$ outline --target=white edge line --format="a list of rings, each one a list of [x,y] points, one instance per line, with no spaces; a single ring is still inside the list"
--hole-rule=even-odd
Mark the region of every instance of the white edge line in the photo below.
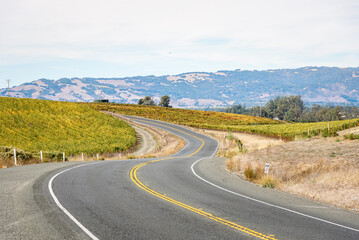
[[[61,175],[61,174],[76,168],[90,165],[95,164],[102,163],[104,162],[94,162],[96,163],[85,164],[76,166],[62,171],[54,175],[50,180],[48,184],[48,188],[51,196],[57,205],[69,218],[93,240],[100,240],[84,226],[64,207],[62,205],[59,201],[54,192],[52,186],[53,181],[57,176]],[[178,154],[188,147],[190,143],[187,139],[172,132],[172,134],[173,134],[185,140],[186,144],[180,151],[175,154]],[[216,151],[212,154],[212,158],[216,152],[217,152],[219,145],[218,141],[216,139],[217,143],[217,146]]]
[[[302,216],[306,217],[336,226],[354,231],[359,232],[359,230],[357,229],[346,226],[339,224],[326,220],[316,217],[299,212],[283,207],[262,201],[233,191],[226,189],[215,184],[199,176],[194,170],[194,166],[199,162],[203,160],[209,158],[207,157],[198,160],[191,165],[191,169],[194,175],[201,180],[217,188],[230,193],[241,197],[249,200],[264,204],[265,205],[280,209],[286,211]],[[216,150],[214,152],[211,157],[215,157],[214,156],[217,152],[219,148],[219,143],[217,139],[213,139],[216,140],[217,144]],[[188,141],[188,143],[180,152],[186,148],[189,143]]]
[[[52,186],[53,180],[58,176],[63,173],[76,168],[90,165],[94,164],[103,163],[101,162],[95,162],[95,163],[80,165],[64,170],[58,173],[51,178],[48,184],[48,187],[50,194],[57,205],[71,220],[87,234],[91,239],[96,240],[100,240],[92,233],[78,221],[65,207],[63,207],[54,193]]]
[[[239,196],[243,198],[270,206],[276,208],[293,213],[299,215],[313,219],[326,223],[340,227],[354,231],[359,232],[359,230],[357,229],[346,226],[339,224],[326,220],[316,217],[312,216],[299,212],[283,207],[279,206],[269,203],[238,193],[219,186],[199,176],[194,170],[194,166],[200,161],[205,159],[209,159],[206,157],[198,160],[192,164],[191,169],[194,175],[201,180],[217,188],[232,194]]]

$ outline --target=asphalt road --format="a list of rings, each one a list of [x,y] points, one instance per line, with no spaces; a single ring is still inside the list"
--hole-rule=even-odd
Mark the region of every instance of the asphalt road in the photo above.
[[[54,165],[47,164],[48,169],[41,172],[40,177],[34,177],[41,165],[0,170],[0,184],[16,182],[8,172],[31,172],[31,178],[17,187],[14,196],[10,187],[6,196],[0,188],[0,200],[17,201],[21,203],[20,209],[17,202],[11,204],[12,209],[0,207],[0,223],[5,224],[0,230],[0,239],[178,239],[359,239],[359,215],[271,189],[265,189],[244,181],[237,177],[226,172],[223,159],[212,157],[217,148],[217,142],[210,138],[175,125],[145,119],[147,124],[161,128],[180,136],[188,141],[186,147],[175,155],[166,159],[152,159],[116,161],[105,161],[82,164],[70,163]],[[7,223],[4,216],[12,220]],[[143,121],[143,119],[133,118],[134,120]],[[14,220],[22,216],[22,219]]]

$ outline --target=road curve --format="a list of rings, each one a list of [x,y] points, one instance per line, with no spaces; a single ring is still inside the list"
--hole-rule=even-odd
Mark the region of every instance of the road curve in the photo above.
[[[56,239],[60,238],[69,239],[359,239],[359,215],[271,189],[265,189],[244,181],[237,177],[226,172],[222,159],[212,157],[218,145],[215,140],[176,125],[132,117],[133,120],[164,129],[185,139],[188,143],[183,150],[173,156],[167,158],[118,161],[105,161],[67,167],[44,175],[35,182],[33,190],[38,199],[37,204],[47,218]],[[37,239],[51,239],[52,237],[38,230]]]

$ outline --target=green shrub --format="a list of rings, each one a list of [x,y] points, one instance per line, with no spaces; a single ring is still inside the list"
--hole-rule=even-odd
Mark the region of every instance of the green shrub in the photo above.
[[[343,138],[351,140],[358,139],[359,139],[359,135],[358,134],[356,135],[352,133],[353,134],[348,134],[343,136],[345,137]]]
[[[44,161],[46,158],[46,162],[59,162],[63,161],[63,153],[61,152],[45,152],[43,153]],[[66,156],[65,157],[65,161],[67,161],[68,160]]]
[[[274,181],[270,180],[272,179],[268,179],[262,183],[262,186],[265,188],[275,188],[275,184]]]

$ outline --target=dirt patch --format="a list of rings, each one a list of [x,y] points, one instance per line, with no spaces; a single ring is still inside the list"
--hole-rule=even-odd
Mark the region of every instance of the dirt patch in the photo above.
[[[155,150],[157,143],[152,134],[140,127],[132,125],[136,132],[140,137],[139,143],[133,154],[133,155],[138,156],[142,156],[151,152]]]

